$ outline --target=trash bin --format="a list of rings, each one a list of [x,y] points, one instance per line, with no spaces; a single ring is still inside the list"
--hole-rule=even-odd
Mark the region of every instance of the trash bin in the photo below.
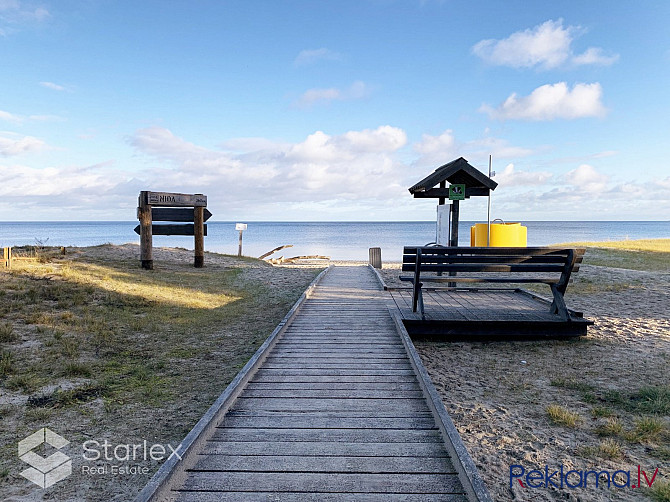
[[[508,223],[503,222],[499,223],[491,223],[490,228],[490,247],[527,247],[527,228],[518,222],[512,222]],[[487,247],[487,236],[488,232],[486,223],[476,223],[471,229],[471,241],[470,245],[474,247]]]

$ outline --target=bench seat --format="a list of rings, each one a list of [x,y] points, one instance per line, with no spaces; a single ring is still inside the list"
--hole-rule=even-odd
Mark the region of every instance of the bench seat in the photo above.
[[[556,314],[561,320],[570,321],[571,317],[564,300],[564,295],[572,273],[577,271],[586,249],[576,248],[529,247],[524,248],[466,247],[409,246],[404,248],[402,272],[411,272],[411,275],[401,275],[400,280],[411,282],[413,286],[413,313],[418,311],[425,320],[422,287],[424,282],[447,283],[449,287],[455,287],[459,283],[474,283],[547,284],[551,289],[553,300],[550,309],[552,314]]]

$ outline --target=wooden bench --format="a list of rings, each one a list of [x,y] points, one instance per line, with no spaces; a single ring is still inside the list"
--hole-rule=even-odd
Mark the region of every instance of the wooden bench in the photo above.
[[[585,251],[583,248],[569,249],[542,247],[510,248],[479,247],[404,247],[402,271],[413,273],[409,276],[400,276],[400,280],[412,282],[413,286],[413,295],[412,310],[416,312],[418,307],[423,320],[425,318],[422,289],[423,281],[449,283],[452,288],[458,283],[539,283],[549,285],[553,296],[550,312],[559,316],[561,320],[570,321],[571,316],[565,304],[564,295],[572,273],[578,270]]]

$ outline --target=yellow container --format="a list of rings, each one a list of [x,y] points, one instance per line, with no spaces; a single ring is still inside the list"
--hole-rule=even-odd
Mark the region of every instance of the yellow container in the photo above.
[[[516,223],[492,223],[490,226],[490,247],[527,247],[527,228],[516,221]],[[487,247],[487,236],[488,232],[486,223],[476,223],[471,229],[471,246],[476,247]]]

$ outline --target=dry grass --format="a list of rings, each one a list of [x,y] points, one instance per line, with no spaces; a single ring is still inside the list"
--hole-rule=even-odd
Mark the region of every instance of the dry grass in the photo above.
[[[91,438],[107,438],[121,442],[130,438],[146,438],[162,444],[178,444],[270,333],[320,269],[313,268],[274,268],[261,261],[207,254],[205,269],[192,268],[190,252],[157,250],[156,270],[140,270],[136,247],[110,245],[70,250],[66,257],[48,249],[15,262],[11,271],[0,271],[0,290],[4,292],[0,304],[2,349],[0,359],[0,444],[13,446],[0,449],[0,463],[10,469],[0,484],[0,499],[28,494],[33,486],[18,475],[22,468],[15,452],[16,442],[40,427],[50,427],[77,445]],[[123,482],[136,493],[148,479],[148,475],[118,480],[111,475],[93,480],[75,472],[69,483],[54,484],[49,496],[57,500],[78,499],[77,488],[94,483],[97,487],[86,494],[87,500],[110,500],[118,496]],[[149,465],[152,472],[159,466],[155,463]]]
[[[554,424],[566,427],[573,428],[577,426],[581,422],[581,418],[578,413],[573,412],[560,405],[554,404],[547,406],[546,411],[549,418]]]
[[[637,240],[607,241],[596,241],[574,242],[558,244],[557,246],[576,247],[601,248],[608,249],[643,252],[670,253],[670,239],[641,239]]]
[[[607,241],[597,242],[576,242],[557,244],[562,247],[588,247],[583,263],[600,266],[621,268],[633,270],[650,271],[670,271],[670,239],[645,239],[643,240]]]

